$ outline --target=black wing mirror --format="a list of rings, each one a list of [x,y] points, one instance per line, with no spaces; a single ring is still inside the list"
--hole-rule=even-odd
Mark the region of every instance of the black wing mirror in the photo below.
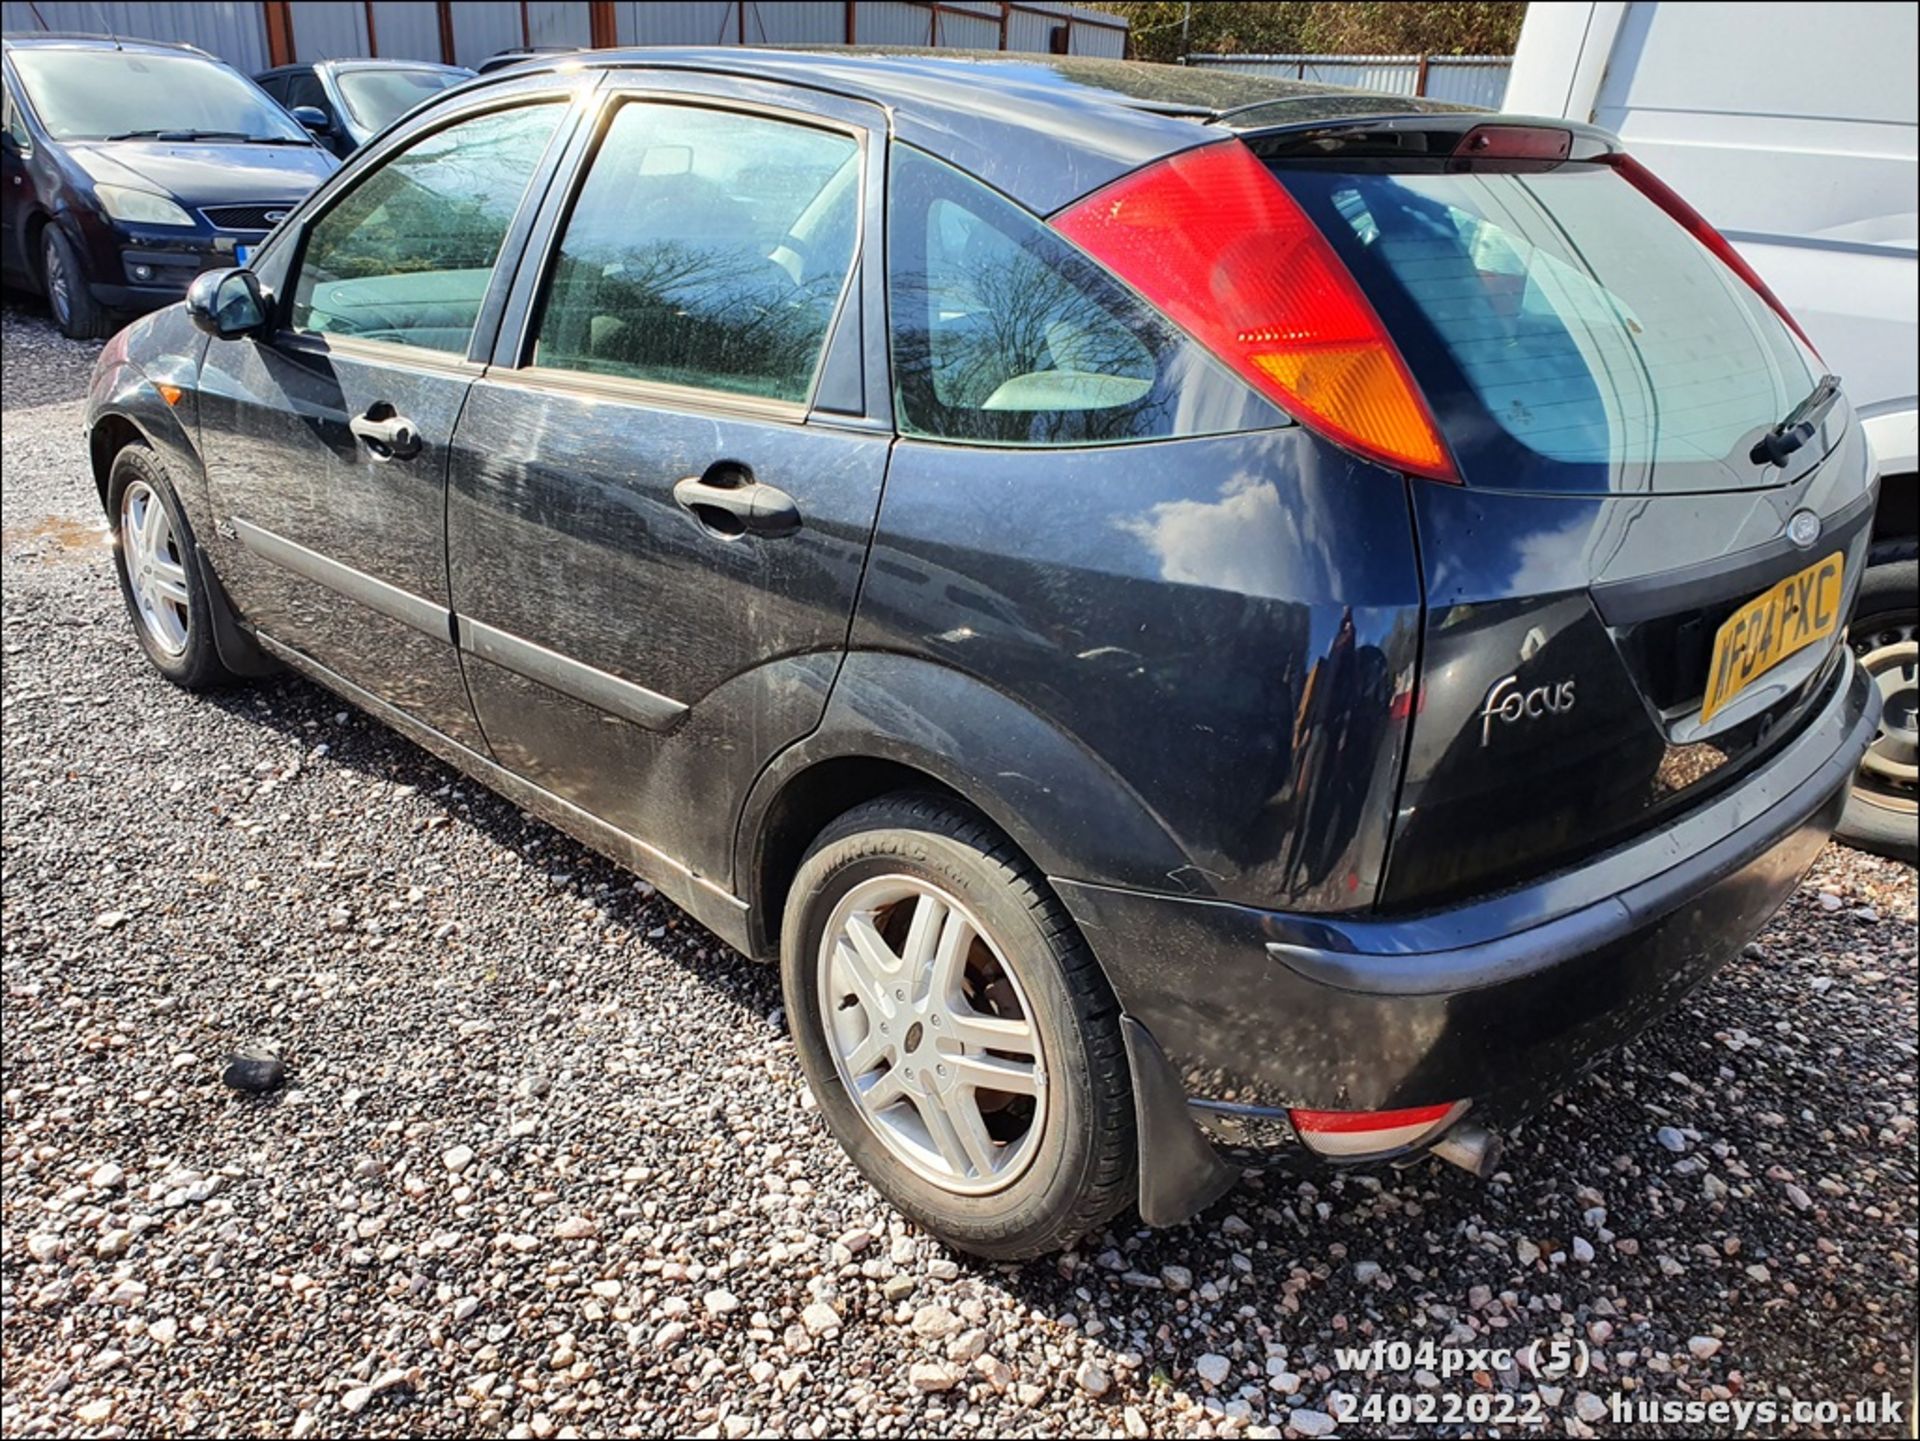
[[[307,105],[299,105],[292,108],[291,113],[293,119],[315,136],[326,136],[331,134],[333,129],[332,123],[326,112],[317,106]]]
[[[247,269],[230,268],[203,272],[190,283],[185,302],[189,316],[197,328],[218,338],[231,339],[258,333],[266,327],[268,309],[257,277]]]

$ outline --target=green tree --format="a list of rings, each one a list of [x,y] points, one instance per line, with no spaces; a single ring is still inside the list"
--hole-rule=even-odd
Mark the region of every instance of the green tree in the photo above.
[[[1279,0],[1275,3],[1256,3],[1252,0],[1198,0],[1190,6],[1179,0],[1113,0],[1095,7],[1125,16],[1131,25],[1131,54],[1143,60],[1178,61],[1184,53],[1429,54],[1511,54],[1526,10],[1525,3],[1487,3],[1482,0],[1440,0],[1436,3],[1403,3],[1399,0],[1354,0],[1350,3],[1331,3],[1327,0]]]

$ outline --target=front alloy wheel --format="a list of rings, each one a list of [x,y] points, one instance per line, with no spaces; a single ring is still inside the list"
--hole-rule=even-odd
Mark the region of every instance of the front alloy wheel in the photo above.
[[[136,612],[151,641],[166,657],[179,657],[186,651],[191,620],[191,601],[184,555],[167,510],[156,491],[145,480],[133,480],[122,493],[120,519],[121,547]]]
[[[123,447],[113,458],[107,485],[107,513],[113,524],[115,569],[128,614],[145,655],[161,674],[183,688],[196,690],[233,680],[233,673],[222,660],[214,637],[215,605],[224,605],[217,588],[202,581],[192,527],[162,464],[144,443],[136,442]],[[221,614],[230,624],[230,611]]]

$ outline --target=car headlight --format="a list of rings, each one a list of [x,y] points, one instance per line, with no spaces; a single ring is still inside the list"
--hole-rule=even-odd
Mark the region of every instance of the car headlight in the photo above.
[[[101,205],[108,215],[117,220],[144,224],[194,228],[195,221],[182,207],[166,197],[147,191],[113,185],[97,184],[95,189]]]

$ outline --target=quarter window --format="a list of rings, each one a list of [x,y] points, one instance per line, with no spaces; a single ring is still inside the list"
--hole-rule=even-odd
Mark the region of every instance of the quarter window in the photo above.
[[[893,361],[901,430],[933,438],[996,444],[1077,445],[1213,433],[1285,422],[1179,330],[1039,220],[976,181],[910,147],[895,145],[890,177],[889,251]]]
[[[857,246],[861,200],[859,146],[843,133],[737,113],[635,101],[616,111],[564,228],[537,331],[533,364],[795,402],[805,401]]]
[[[296,329],[458,353],[465,352],[509,225],[564,108],[557,102],[489,113],[434,132],[382,164],[320,218],[310,232],[293,290],[290,323]]]

